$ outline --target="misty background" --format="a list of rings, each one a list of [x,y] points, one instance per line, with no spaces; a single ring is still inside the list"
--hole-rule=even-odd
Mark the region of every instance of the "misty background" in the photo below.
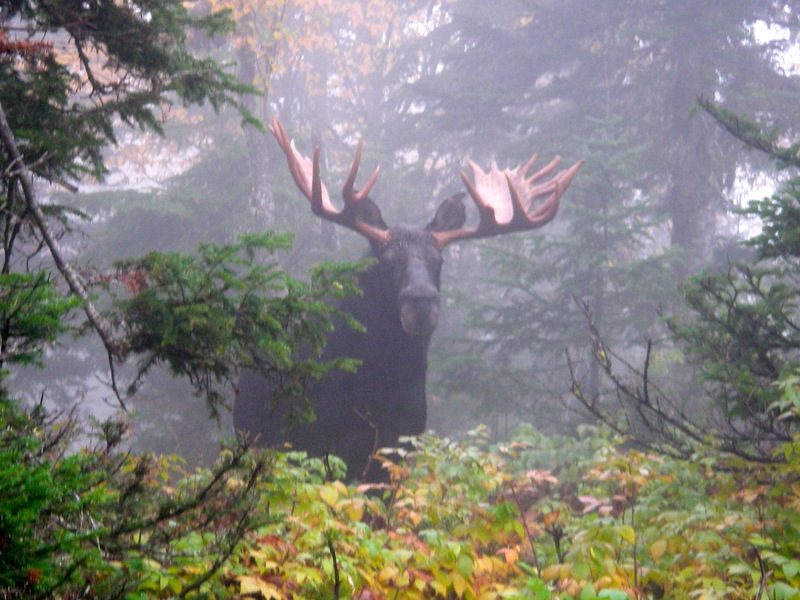
[[[559,154],[565,166],[583,157],[587,161],[563,198],[558,218],[541,230],[457,245],[446,250],[441,320],[430,350],[428,426],[443,435],[455,435],[484,422],[502,439],[516,423],[527,422],[544,431],[569,432],[588,419],[571,396],[575,378],[590,393],[614,403],[613,389],[596,366],[584,305],[607,343],[634,365],[642,361],[648,340],[653,342],[652,373],[689,412],[703,410],[704,395],[679,347],[669,341],[661,316],[682,312],[681,282],[702,269],[725,270],[730,260],[748,257],[741,243],[760,226],[735,212],[749,200],[767,195],[776,187],[774,168],[723,131],[697,105],[701,96],[794,137],[800,109],[799,2],[678,2],[614,0],[391,2],[387,0],[342,1],[206,0],[196,10],[231,7],[239,28],[223,40],[191,39],[194,50],[234,64],[238,76],[259,90],[242,101],[262,123],[277,113],[303,153],[321,145],[324,182],[337,199],[359,138],[364,138],[363,178],[380,162],[382,172],[372,194],[388,223],[425,224],[440,201],[463,187],[458,174],[469,158],[485,168],[491,160],[512,167],[538,151],[541,166]],[[52,194],[97,216],[90,224],[78,224],[64,243],[85,272],[103,272],[117,260],[157,250],[190,252],[205,242],[227,243],[243,233],[271,229],[295,233],[294,249],[280,254],[281,264],[300,277],[316,262],[359,259],[368,250],[362,238],[316,218],[290,178],[282,152],[269,134],[242,123],[237,112],[187,109],[176,104],[164,115],[165,139],[120,127],[120,144],[107,154],[110,176],[105,183],[81,185],[79,195]],[[130,403],[133,445],[196,459],[216,457],[219,436],[232,436],[229,413],[213,421],[203,399],[192,397],[191,388],[155,369]],[[101,417],[119,408],[108,386],[107,362],[100,342],[88,336],[64,340],[48,352],[46,369],[16,372],[12,384],[29,399],[69,408],[80,398],[80,410]]]

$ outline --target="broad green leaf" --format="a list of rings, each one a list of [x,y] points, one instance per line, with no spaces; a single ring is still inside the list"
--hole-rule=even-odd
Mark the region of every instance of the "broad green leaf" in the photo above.
[[[782,570],[785,576],[789,579],[796,577],[800,571],[800,561],[795,560],[791,560],[782,566]]]
[[[779,600],[797,600],[800,596],[800,589],[792,586],[784,582],[777,582],[769,586],[769,591],[767,595],[770,599]]]
[[[606,598],[610,600],[630,600],[630,597],[628,593],[622,590],[616,589],[603,589],[598,594],[598,598]]]
[[[459,572],[465,579],[470,577],[472,575],[474,568],[474,563],[472,558],[468,553],[463,553],[458,556],[457,561],[457,568]]]
[[[583,561],[578,561],[573,566],[572,573],[575,578],[582,581],[586,581],[591,579],[591,568],[588,563]]]

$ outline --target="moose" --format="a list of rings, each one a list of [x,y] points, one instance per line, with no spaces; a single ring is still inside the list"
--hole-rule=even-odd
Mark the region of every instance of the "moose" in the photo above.
[[[259,446],[281,448],[287,445],[320,457],[329,453],[343,458],[347,465],[347,478],[373,482],[386,478],[374,454],[380,448],[397,446],[400,436],[419,435],[425,430],[427,409],[426,384],[428,346],[438,321],[443,250],[448,244],[539,228],[553,219],[558,211],[560,198],[581,166],[582,160],[543,183],[559,162],[558,157],[529,177],[527,173],[536,159],[535,153],[524,165],[502,170],[492,161],[488,174],[470,160],[474,183],[462,169],[461,177],[480,214],[476,228],[465,228],[466,210],[460,192],[441,203],[430,223],[423,228],[401,225],[388,228],[377,205],[368,196],[378,177],[379,165],[359,191],[354,188],[360,164],[363,140],[359,142],[351,168],[343,187],[344,208],[336,209],[320,176],[319,146],[315,148],[312,160],[298,152],[276,116],[269,127],[284,153],[294,182],[309,201],[313,214],[358,233],[369,241],[375,261],[358,279],[363,294],[346,299],[340,308],[363,325],[363,331],[338,325],[328,336],[323,358],[348,357],[361,361],[355,372],[332,371],[309,387],[308,396],[317,419],[311,422],[294,423],[286,419],[285,403],[272,403],[270,383],[254,371],[246,371],[240,378],[233,414],[235,430]],[[543,199],[535,209],[534,202]]]

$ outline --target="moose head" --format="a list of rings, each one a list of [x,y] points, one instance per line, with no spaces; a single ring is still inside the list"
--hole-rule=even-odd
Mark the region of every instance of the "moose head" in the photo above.
[[[387,227],[378,208],[368,196],[378,177],[380,166],[375,169],[362,190],[355,192],[355,182],[360,164],[363,141],[359,141],[354,160],[343,188],[344,207],[338,211],[333,207],[327,188],[320,180],[319,147],[315,148],[312,160],[298,152],[277,117],[273,117],[270,128],[287,158],[290,172],[297,186],[309,200],[313,214],[359,233],[369,241],[379,263],[397,265],[392,270],[402,287],[397,287],[399,315],[404,329],[410,335],[431,335],[437,324],[440,273],[444,246],[462,240],[484,238],[541,227],[554,218],[558,210],[560,198],[583,162],[579,162],[544,183],[536,183],[553,171],[560,161],[558,157],[528,178],[527,173],[537,158],[536,153],[524,164],[512,169],[500,170],[493,161],[487,174],[470,160],[475,183],[461,170],[461,176],[470,195],[478,208],[480,220],[476,229],[464,229],[466,211],[461,201],[463,193],[456,194],[441,204],[433,220],[422,230],[405,226]],[[545,201],[531,213],[535,201],[543,196]]]
[[[538,228],[552,220],[558,211],[560,199],[581,165],[583,160],[543,181],[558,166],[558,157],[532,175],[527,174],[536,159],[535,153],[527,162],[512,169],[499,169],[493,161],[487,173],[470,160],[473,180],[462,170],[461,178],[480,215],[475,228],[465,228],[466,216],[462,192],[451,196],[439,206],[432,221],[423,228],[400,225],[388,228],[377,205],[368,197],[380,173],[377,167],[360,190],[354,188],[361,160],[362,142],[358,144],[352,165],[343,187],[344,208],[336,209],[320,176],[319,147],[310,159],[298,151],[276,116],[269,127],[287,158],[290,173],[316,215],[358,233],[369,241],[376,263],[359,279],[364,295],[347,300],[341,308],[365,325],[364,333],[338,326],[327,340],[326,357],[352,357],[362,362],[356,373],[331,372],[308,393],[316,415],[316,422],[290,425],[283,417],[284,411],[271,408],[269,384],[254,372],[243,373],[234,409],[234,425],[239,432],[251,436],[259,446],[279,446],[285,442],[314,454],[332,453],[343,457],[348,465],[348,476],[372,480],[381,478],[380,470],[372,458],[378,448],[396,445],[400,436],[422,434],[426,419],[425,387],[428,343],[438,323],[442,253],[445,246],[462,240],[479,239]]]

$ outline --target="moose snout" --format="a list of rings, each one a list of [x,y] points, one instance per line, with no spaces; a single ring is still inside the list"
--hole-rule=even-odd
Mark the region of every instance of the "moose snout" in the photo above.
[[[416,286],[409,286],[400,293],[399,300],[400,318],[403,329],[408,335],[423,336],[430,336],[437,326],[440,301],[439,291],[434,287],[429,285],[418,285]]]

